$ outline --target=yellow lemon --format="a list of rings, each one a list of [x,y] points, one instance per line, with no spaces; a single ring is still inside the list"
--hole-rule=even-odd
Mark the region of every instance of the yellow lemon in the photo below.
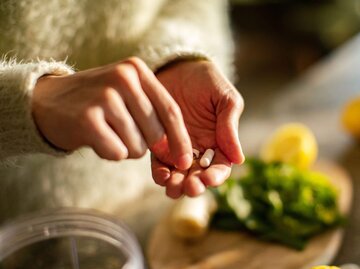
[[[263,146],[260,153],[261,158],[266,162],[275,161],[280,161],[292,164],[300,168],[307,168],[311,166],[317,158],[318,148],[316,138],[310,129],[304,125],[299,123],[289,123],[291,124],[286,124],[277,129]]]
[[[359,138],[360,140],[360,97],[357,97],[351,101],[346,104],[342,114],[342,122],[346,130],[355,137]]]
[[[323,266],[318,266],[311,268],[314,269],[340,269],[340,268],[335,266],[331,266],[321,265]]]

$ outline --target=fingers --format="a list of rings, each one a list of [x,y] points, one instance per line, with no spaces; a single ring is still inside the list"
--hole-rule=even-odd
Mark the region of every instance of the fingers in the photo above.
[[[130,65],[125,66],[121,65],[117,67],[117,71],[121,74],[121,80],[120,82],[123,89],[118,89],[120,94],[123,98],[127,108],[138,127],[141,131],[146,142],[149,147],[153,145],[158,141],[164,136],[164,130],[160,121],[152,104],[147,96],[144,92],[140,83],[137,71],[134,67]]]
[[[239,93],[235,89],[231,89],[227,91],[226,95],[222,97],[217,107],[216,139],[218,145],[227,158],[233,163],[240,164],[244,161],[244,157],[238,136],[238,122],[241,114],[243,110],[244,106],[243,100]]]
[[[176,169],[171,171],[166,165],[161,163],[153,154],[151,160],[152,162],[152,175],[154,180],[158,185],[166,187],[166,195],[171,198],[176,199],[185,194],[191,197],[197,196],[205,191],[205,186],[201,181],[198,174],[202,172],[199,164],[195,164],[195,166],[191,167],[189,171],[184,171]]]
[[[128,158],[139,158],[144,155],[147,149],[146,143],[140,131],[131,115],[127,109],[123,101],[114,89],[107,90],[108,100],[105,107],[105,115],[107,123],[109,124],[123,142],[127,148],[128,152]]]
[[[105,120],[103,113],[100,109],[96,110],[94,110],[89,112],[89,119],[90,119],[86,125],[88,125],[89,134],[88,136],[89,144],[100,157],[110,160],[120,160],[128,158],[128,152],[127,148],[117,135],[108,125]]]
[[[176,199],[184,194],[190,197],[195,197],[205,192],[207,186],[215,187],[221,185],[230,176],[232,164],[222,152],[220,149],[215,149],[215,156],[210,167],[206,169],[201,167],[198,161],[194,162],[190,169],[186,171],[175,169],[172,172],[167,165],[162,163],[153,155],[152,158],[152,170],[154,181],[159,185],[166,187],[166,194],[170,197]]]
[[[171,198],[176,199],[182,196],[183,192],[183,182],[185,177],[187,173],[187,171],[183,171],[176,169],[174,170],[173,170],[170,177],[166,182],[166,195],[170,197]]]
[[[230,176],[232,164],[221,151],[220,149],[215,149],[215,154],[211,164],[207,169],[203,169],[199,164],[199,162],[196,162],[189,171],[188,175],[184,181],[184,186],[183,190],[185,194],[191,197],[197,196],[204,192],[207,186],[215,187],[220,185]]]
[[[151,158],[151,162],[152,174],[154,180],[158,185],[166,187],[166,195],[171,198],[176,199],[183,195],[183,185],[184,179],[187,175],[187,171],[183,171],[175,169],[176,170],[171,171],[166,165],[162,163],[152,154]]]
[[[170,170],[166,165],[161,162],[152,154],[151,155],[151,164],[152,176],[156,184],[157,184],[161,186],[165,186],[166,184],[167,179],[171,178],[170,177]]]
[[[194,197],[199,195],[203,193],[206,189],[203,183],[200,178],[200,176],[203,171],[198,162],[195,162],[191,168],[190,169],[186,178],[183,183],[184,185],[183,190],[184,194],[185,194],[190,197]]]
[[[230,176],[232,164],[231,163],[223,153],[218,148],[217,150],[216,148],[214,157],[211,166],[206,169],[201,173],[200,178],[206,187],[207,186],[215,187],[220,185],[223,184],[226,179]]]
[[[162,123],[166,133],[173,159],[175,165],[178,169],[183,170],[187,169],[191,166],[192,160],[192,152],[191,141],[184,122],[180,108],[171,96],[150,70],[146,66],[143,62],[136,59],[131,59],[130,61],[138,71],[142,87],[148,97],[155,108],[158,116]]]

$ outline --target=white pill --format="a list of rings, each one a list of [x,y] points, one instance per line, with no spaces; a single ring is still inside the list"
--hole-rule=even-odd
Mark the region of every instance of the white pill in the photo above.
[[[209,167],[213,159],[215,153],[213,149],[207,149],[203,155],[200,160],[200,166],[204,168],[205,168]]]
[[[193,155],[197,158],[199,158],[200,154],[200,151],[196,149],[193,148]]]

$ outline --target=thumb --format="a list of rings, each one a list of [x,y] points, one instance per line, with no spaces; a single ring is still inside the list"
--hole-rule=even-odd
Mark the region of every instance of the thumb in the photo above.
[[[238,136],[238,125],[239,119],[244,107],[244,103],[242,98],[239,93],[235,90],[229,90],[226,95],[221,98],[216,108],[217,112],[216,135],[216,140],[218,145],[221,150],[225,155],[231,163],[241,164],[245,159],[240,142]]]

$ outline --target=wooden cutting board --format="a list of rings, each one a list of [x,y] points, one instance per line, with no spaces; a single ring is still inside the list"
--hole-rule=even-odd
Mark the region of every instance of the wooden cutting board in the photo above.
[[[330,263],[336,254],[340,246],[343,235],[343,229],[339,228],[335,230],[328,231],[313,238],[303,251],[294,250],[278,244],[260,241],[244,232],[228,232],[212,230],[202,240],[195,242],[187,242],[174,236],[169,228],[169,222],[168,217],[164,217],[155,227],[149,239],[147,250],[147,255],[149,263],[151,269],[309,269],[315,265]],[[340,191],[340,208],[343,213],[348,213],[350,209],[352,198],[352,183],[348,175],[342,168],[335,164],[330,162],[319,162],[315,167],[316,170],[326,173],[337,187]]]

